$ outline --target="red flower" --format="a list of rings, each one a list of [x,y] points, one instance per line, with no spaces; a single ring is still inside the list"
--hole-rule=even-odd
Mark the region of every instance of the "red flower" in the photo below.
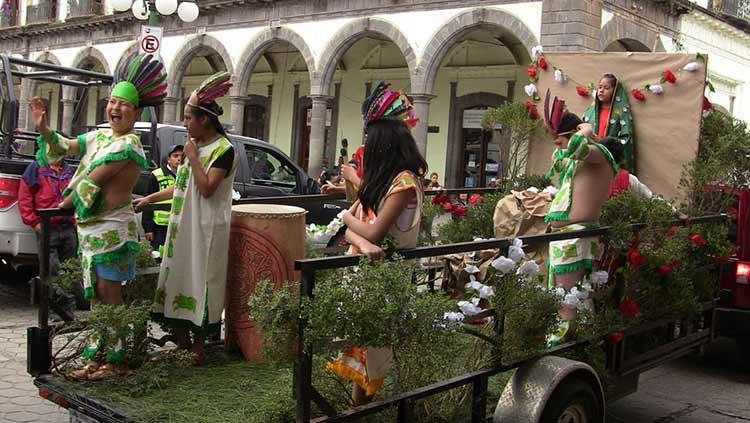
[[[671,274],[673,270],[672,266],[669,264],[663,264],[658,267],[657,271],[660,276],[664,276],[665,277]]]
[[[589,97],[591,95],[590,94],[589,90],[584,87],[579,85],[580,86],[576,86],[576,91],[579,96],[585,97]]]
[[[445,201],[442,205],[443,210],[447,212],[451,212],[455,209],[454,208],[453,204],[449,201]]]
[[[640,101],[645,101],[646,98],[642,91],[638,88],[633,88],[631,91],[632,96],[637,100]]]
[[[665,81],[670,83],[674,85],[677,81],[675,74],[669,69],[668,69],[664,72],[663,76]]]
[[[672,238],[679,230],[679,227],[675,226],[673,226],[668,230],[667,235],[668,238]]]
[[[709,111],[713,110],[713,106],[712,104],[706,96],[704,96],[703,99],[703,111]]]
[[[696,246],[704,246],[708,243],[707,242],[705,238],[698,234],[691,234],[690,233],[689,238]]]
[[[465,206],[461,205],[457,205],[452,207],[452,215],[455,217],[462,217],[466,216],[467,212],[467,210]]]
[[[619,305],[619,309],[622,314],[629,317],[635,317],[639,312],[639,308],[637,303],[630,299],[626,299]]]
[[[535,67],[532,65],[527,69],[527,73],[530,78],[534,78],[537,76],[537,72]]]
[[[625,335],[621,332],[617,332],[610,334],[607,339],[609,343],[614,345],[619,343],[623,340],[624,336]]]
[[[545,58],[543,56],[538,59],[538,65],[541,69],[546,70],[548,69],[548,65]]]
[[[537,107],[534,105],[530,108],[529,113],[529,117],[533,120],[539,119],[540,116]]]
[[[468,203],[473,205],[476,204],[482,200],[482,198],[481,194],[477,193],[473,193],[468,199]]]
[[[628,262],[632,267],[636,268],[642,266],[645,262],[645,257],[635,248],[631,248],[628,253]]]
[[[529,111],[533,106],[534,108],[534,103],[530,100],[527,99],[524,103],[524,105],[527,111]]]
[[[448,197],[443,195],[435,195],[432,200],[432,204],[435,205],[442,205],[446,202],[450,202],[450,201]]]

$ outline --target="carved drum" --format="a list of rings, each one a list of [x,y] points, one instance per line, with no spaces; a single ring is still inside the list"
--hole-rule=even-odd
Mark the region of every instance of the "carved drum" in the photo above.
[[[264,280],[271,280],[277,289],[286,282],[300,279],[298,273],[294,271],[294,261],[304,258],[306,241],[305,222],[306,211],[302,208],[278,205],[238,205],[232,207],[232,214],[226,294],[226,321],[225,344],[227,349],[239,348],[246,360],[256,362],[261,361],[262,334],[249,318],[248,300],[258,283]]]

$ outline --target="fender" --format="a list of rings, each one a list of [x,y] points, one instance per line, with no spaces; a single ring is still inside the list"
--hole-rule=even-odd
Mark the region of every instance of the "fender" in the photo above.
[[[493,418],[493,423],[537,423],[540,418],[547,402],[557,387],[569,377],[578,377],[592,385],[603,410],[605,410],[604,393],[600,379],[594,370],[586,363],[555,356],[546,356],[518,368],[507,384],[499,400]]]

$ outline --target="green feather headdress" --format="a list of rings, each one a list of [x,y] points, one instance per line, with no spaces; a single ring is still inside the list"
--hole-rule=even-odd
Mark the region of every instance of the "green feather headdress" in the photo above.
[[[203,81],[201,85],[192,93],[188,101],[189,105],[196,107],[206,112],[218,117],[219,113],[207,107],[217,99],[227,94],[232,85],[229,72],[223,71],[215,74]]]
[[[162,104],[167,94],[167,84],[166,79],[167,75],[164,71],[164,65],[156,59],[150,54],[146,55],[138,55],[130,61],[122,66],[116,71],[114,80],[116,84],[112,91],[111,96],[123,99],[129,102],[139,108],[148,107],[155,107]]]

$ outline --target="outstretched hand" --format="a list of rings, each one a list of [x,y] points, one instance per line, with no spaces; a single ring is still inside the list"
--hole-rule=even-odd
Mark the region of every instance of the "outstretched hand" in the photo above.
[[[32,119],[38,132],[42,133],[44,135],[48,130],[46,123],[46,116],[47,110],[45,105],[43,101],[40,97],[33,97],[30,101],[30,106],[32,114]]]
[[[147,196],[146,197],[142,197],[134,200],[133,203],[134,210],[139,213],[142,209],[142,208],[151,203]]]

